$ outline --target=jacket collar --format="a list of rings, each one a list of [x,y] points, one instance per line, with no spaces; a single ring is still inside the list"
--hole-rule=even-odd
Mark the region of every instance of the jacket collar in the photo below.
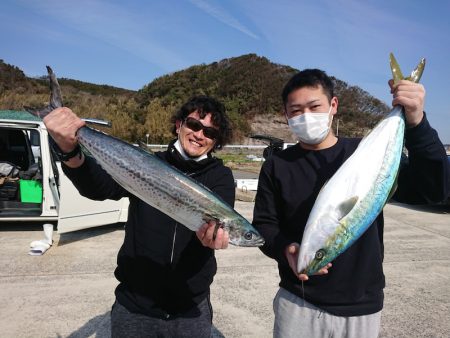
[[[180,153],[175,146],[176,139],[169,143],[167,151],[158,153],[157,154],[159,157],[164,158],[167,162],[183,172],[189,175],[197,175],[202,173],[206,171],[223,163],[222,160],[218,159],[214,157],[209,153],[206,158],[197,161],[190,159],[185,159]]]

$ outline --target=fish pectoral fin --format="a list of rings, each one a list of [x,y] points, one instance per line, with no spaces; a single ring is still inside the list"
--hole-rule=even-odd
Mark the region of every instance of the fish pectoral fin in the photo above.
[[[339,204],[337,208],[338,212],[338,219],[341,220],[353,209],[359,199],[358,196],[354,196],[350,198]]]
[[[220,228],[224,228],[224,224],[222,222],[218,222],[217,220],[215,227],[213,235],[213,240],[215,240],[217,236],[217,233]]]
[[[206,215],[206,213],[203,217],[203,221],[206,223],[213,221],[215,222],[215,227],[213,235],[213,240],[217,239],[216,238],[218,229],[224,227],[224,223],[222,222],[218,219],[210,215]]]
[[[208,222],[214,221],[216,225],[216,228],[223,227],[224,223],[217,218],[213,216],[206,214],[202,218],[205,223],[210,223]]]

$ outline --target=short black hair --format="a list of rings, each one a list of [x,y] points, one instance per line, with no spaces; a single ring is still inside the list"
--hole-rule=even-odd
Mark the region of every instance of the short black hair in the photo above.
[[[334,95],[334,86],[333,82],[329,76],[323,71],[319,69],[306,69],[297,73],[293,76],[290,79],[286,84],[282,92],[282,96],[284,107],[286,106],[287,100],[290,93],[298,89],[305,87],[312,87],[316,88],[321,85],[325,94],[328,98],[330,102]]]
[[[214,98],[201,95],[203,96],[195,96],[191,98],[172,116],[171,121],[173,124],[172,133],[176,136],[176,121],[184,121],[188,115],[195,111],[197,111],[202,120],[207,114],[211,114],[211,120],[213,125],[219,129],[219,136],[217,137],[214,149],[220,149],[232,139],[232,133],[231,124],[226,114],[225,108],[223,104]]]

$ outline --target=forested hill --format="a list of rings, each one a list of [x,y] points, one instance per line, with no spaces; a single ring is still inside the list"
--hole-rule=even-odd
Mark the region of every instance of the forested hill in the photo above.
[[[235,135],[235,143],[245,141],[245,136],[253,132],[259,132],[254,127],[266,123],[261,129],[266,130],[276,130],[269,125],[275,121],[284,121],[280,117],[282,106],[280,95],[283,85],[297,70],[291,67],[275,64],[265,58],[252,54],[226,59],[206,65],[196,65],[180,71],[157,78],[137,92],[104,85],[97,85],[69,79],[60,79],[65,105],[70,107],[82,117],[93,117],[109,119],[113,122],[113,129],[109,133],[132,142],[145,139],[145,134],[150,134],[149,142],[166,142],[172,137],[170,133],[170,117],[179,105],[194,95],[202,94],[214,96],[224,103],[233,123]],[[362,135],[375,124],[382,114],[388,111],[387,106],[358,87],[351,86],[341,80],[333,78],[336,85],[336,93],[339,98],[340,108],[339,118],[342,122],[339,129],[340,135],[355,136]],[[29,78],[18,68],[7,64],[0,60],[0,109],[19,109],[23,106],[41,106],[48,101],[48,85],[45,78]],[[274,136],[283,137],[289,135],[287,126],[281,125],[279,129],[288,133]],[[54,69],[57,76],[59,70]]]

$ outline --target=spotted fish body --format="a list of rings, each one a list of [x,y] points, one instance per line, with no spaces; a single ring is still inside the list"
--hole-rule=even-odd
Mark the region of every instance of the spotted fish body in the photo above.
[[[123,187],[142,200],[168,215],[176,221],[194,231],[198,230],[202,224],[210,220],[216,220],[221,223],[229,233],[230,240],[232,244],[243,246],[253,246],[263,244],[262,239],[249,222],[226,204],[223,200],[209,190],[178,170],[168,165],[157,157],[139,148],[132,146],[125,142],[87,127],[83,127],[78,132],[78,140],[92,155],[103,168]]]
[[[239,246],[263,246],[264,240],[247,220],[224,202],[221,198],[205,187],[164,162],[154,155],[114,137],[88,127],[81,127],[77,134],[79,143],[89,151],[106,172],[123,187],[137,197],[194,231],[198,230],[206,221],[214,220],[228,231],[230,243]],[[30,112],[43,118],[47,114],[54,109],[62,106],[62,102],[58,83],[51,69],[47,66],[49,74],[52,94],[50,106],[42,110]]]
[[[398,172],[403,145],[405,124],[402,106],[396,106],[367,136],[363,138],[355,151],[324,186],[320,192],[316,200],[307,222],[301,244],[297,268],[297,272],[312,275],[332,261],[354,243],[367,229],[373,222],[382,210],[393,188]],[[422,60],[420,74],[415,80],[417,83],[423,70],[424,60]]]

